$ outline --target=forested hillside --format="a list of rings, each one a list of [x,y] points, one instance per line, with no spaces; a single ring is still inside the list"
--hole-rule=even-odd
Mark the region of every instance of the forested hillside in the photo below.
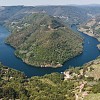
[[[37,13],[32,15],[31,15],[18,22],[11,22],[8,26],[12,33],[7,39],[7,43],[11,45],[16,48],[16,50],[15,54],[28,64],[33,65],[40,67],[58,67],[62,66],[63,63],[70,58],[71,58],[81,53],[82,51],[82,39],[77,32],[76,34],[67,27],[63,23],[59,18],[55,18],[44,13]]]
[[[76,100],[77,98],[80,100],[99,100],[100,96],[100,58],[99,58],[96,60],[92,61],[87,64],[83,66],[83,68],[78,67],[74,68],[71,68],[67,70],[63,73],[62,74],[56,73],[54,73],[46,75],[40,77],[36,76],[29,78],[28,78],[22,73],[4,66],[1,63],[0,66],[0,99],[8,100],[11,99],[30,100]]]
[[[96,15],[100,15],[100,6],[33,6],[35,7],[31,6],[2,6],[4,7],[0,7],[0,24],[11,21],[18,20],[19,20],[25,17],[26,16],[30,15],[37,12],[41,12],[46,13],[52,16],[61,18],[66,24],[74,24],[72,23],[76,24],[85,22],[90,18]]]

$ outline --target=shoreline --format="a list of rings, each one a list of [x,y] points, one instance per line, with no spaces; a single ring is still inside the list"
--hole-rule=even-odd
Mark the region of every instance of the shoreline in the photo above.
[[[83,28],[77,28],[77,29],[79,32],[83,32],[84,34],[88,34],[87,35],[95,38],[93,33],[85,32],[87,31]]]
[[[33,65],[29,63],[25,62],[25,60],[21,58],[14,52],[14,54],[18,59],[22,60],[22,62],[32,67],[39,68],[51,68],[55,69],[63,67],[64,63],[65,63],[70,60],[76,57],[81,55],[83,53],[83,49],[82,47],[82,51],[81,51],[76,55],[72,57],[71,57],[65,61],[64,60],[63,64],[60,64],[60,63],[55,66],[41,66],[43,65],[37,66]],[[13,48],[16,50],[14,47]],[[10,44],[9,43],[9,45],[10,45]],[[12,46],[11,45],[11,47],[12,47]],[[69,68],[68,67],[68,69],[69,69]]]
[[[54,66],[48,66],[44,65],[46,66],[39,65],[41,66],[36,66],[26,62],[25,61],[24,59],[20,58],[20,56],[19,56],[15,53],[16,49],[16,48],[9,43],[6,42],[4,43],[14,49],[14,53],[15,57],[17,57],[19,59],[24,63],[32,67],[39,68],[51,68],[55,69],[63,67],[64,63],[82,54],[83,53],[83,49],[84,41],[82,44],[82,49],[79,53],[74,56],[69,58],[70,59],[66,59],[66,61],[64,61],[61,65],[60,63]]]
[[[92,33],[87,32],[80,29],[84,29],[79,27],[76,29],[80,32],[82,32],[82,33],[94,38],[98,40],[96,41],[100,42],[98,39],[99,38],[96,38],[94,34]]]
[[[97,40],[99,39],[95,37],[94,34],[86,32],[85,30],[85,33],[83,28],[77,28],[78,31],[83,33],[84,34],[85,34],[94,38],[99,42],[100,42],[99,40]],[[98,50],[100,50],[100,43],[97,45]],[[82,31],[82,29],[83,29],[83,30]]]
[[[78,58],[78,56],[81,56],[82,53],[85,53],[83,51],[81,52],[79,54],[67,60],[67,61],[64,62],[63,67],[59,67],[59,68],[53,68],[53,67],[43,67],[41,68],[41,67],[34,67],[28,64],[27,64],[23,60],[16,56],[15,56],[17,59],[20,59],[22,63],[25,63],[26,64],[25,67],[28,67],[28,65],[31,67],[31,68],[29,68],[30,72],[31,75],[30,75],[24,71],[24,66],[23,66],[23,69],[21,70],[21,72],[24,72],[26,76],[27,75],[28,77],[31,77],[31,76],[42,76],[45,75],[45,72],[44,71],[45,71],[45,68],[46,70],[48,69],[48,70],[51,70],[51,71],[48,71],[46,72],[46,75],[47,73],[56,72],[60,73],[67,69],[68,70],[70,67],[67,67],[70,66],[70,65],[74,67],[76,67],[77,65],[74,66],[74,65],[71,65],[73,62],[71,61],[71,63],[68,63],[68,66],[66,65],[67,64],[67,61],[70,62],[70,60],[72,60]],[[8,43],[8,44],[6,43],[6,45],[10,46],[11,48],[13,48],[13,55],[14,55],[15,48]],[[37,69],[39,69],[39,71],[41,70],[41,72],[43,71],[43,74],[39,74],[39,73]],[[33,74],[34,71],[36,72],[36,74]],[[13,67],[11,67],[9,66],[9,68],[13,68]],[[32,69],[31,68],[33,68],[33,71],[31,72]],[[78,65],[81,66],[84,65],[82,64],[82,65]],[[20,67],[20,65],[16,65]],[[20,69],[17,69],[17,70],[20,70]],[[15,70],[16,68],[14,68]],[[61,71],[59,71],[61,69]],[[84,64],[86,64],[84,63]],[[28,68],[27,69],[28,70]],[[42,70],[42,69],[44,69]],[[65,69],[63,70],[63,69]],[[77,28],[78,29],[78,28]],[[83,33],[82,34],[83,34]],[[83,46],[84,47],[84,46]],[[80,60],[80,59],[79,60]],[[93,60],[94,60],[94,59]],[[16,66],[15,67],[16,67]],[[30,70],[31,69],[31,70]],[[59,69],[59,70],[58,69]],[[23,70],[23,71],[22,71]],[[54,70],[54,71],[53,70]]]

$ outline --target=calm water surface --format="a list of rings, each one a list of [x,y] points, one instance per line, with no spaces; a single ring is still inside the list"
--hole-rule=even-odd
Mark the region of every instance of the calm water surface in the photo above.
[[[10,32],[5,28],[2,26],[0,26],[0,62],[2,62],[2,64],[8,66],[8,67],[13,68],[25,73],[25,75],[29,76],[27,77],[36,76],[41,76],[47,74],[49,74],[53,72],[62,72],[68,68],[70,66],[79,66],[83,65],[83,64],[95,59],[97,57],[100,55],[100,52],[96,46],[98,46],[96,45],[100,43],[100,42],[99,42],[94,38],[82,33],[82,32],[79,33],[83,36],[84,40],[84,49],[82,54],[78,56],[73,58],[66,62],[65,63],[63,66],[63,67],[55,69],[53,68],[38,68],[30,66],[22,62],[22,60],[21,60],[14,55],[14,53],[15,49],[4,43],[4,39],[5,40],[8,35],[9,37]],[[77,29],[75,25],[72,25],[72,29],[77,32]]]

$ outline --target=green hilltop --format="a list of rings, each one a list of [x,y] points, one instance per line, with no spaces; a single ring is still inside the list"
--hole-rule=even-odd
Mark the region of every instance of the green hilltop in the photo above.
[[[63,23],[59,18],[55,18],[44,13],[37,13],[33,14],[24,18],[21,21],[8,23],[8,26],[12,33],[7,39],[7,43],[16,48],[15,54],[20,58],[26,63],[32,65],[40,67],[59,67],[67,60],[81,53],[82,51],[82,38],[78,35],[80,34],[75,33],[67,27]]]

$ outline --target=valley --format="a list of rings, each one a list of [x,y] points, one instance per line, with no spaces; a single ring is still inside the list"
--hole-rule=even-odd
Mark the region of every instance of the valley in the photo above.
[[[0,100],[99,100],[100,98],[100,33],[100,5],[70,5],[68,6],[4,6],[0,7],[0,66]]]
[[[1,37],[0,38],[0,61],[3,65],[8,66],[11,68],[18,70],[25,73],[25,75],[29,77],[36,76],[41,76],[47,74],[49,74],[53,72],[62,72],[69,68],[69,66],[81,66],[86,63],[97,58],[100,54],[100,52],[98,48],[97,47],[97,46],[99,43],[96,39],[89,36],[80,32],[80,33],[84,38],[84,44],[83,53],[71,59],[66,62],[65,62],[63,66],[58,68],[46,68],[42,67],[42,68],[37,67],[28,65],[26,64],[20,59],[16,57],[14,51],[15,53],[15,49],[10,46],[6,44],[5,45],[5,40],[11,33],[4,27],[0,26],[0,33],[2,33]],[[78,32],[77,29],[77,28],[74,24],[72,27],[73,31]],[[90,43],[87,42],[89,41]],[[12,60],[13,58],[13,62]],[[3,35],[4,34],[6,35]]]

